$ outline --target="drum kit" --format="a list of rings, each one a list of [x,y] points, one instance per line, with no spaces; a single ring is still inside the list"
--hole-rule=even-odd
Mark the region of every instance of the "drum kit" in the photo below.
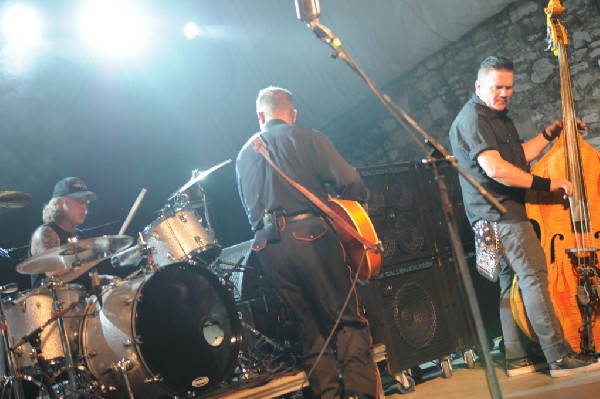
[[[224,387],[228,383],[248,377],[249,362],[242,361],[244,350],[242,346],[244,321],[234,294],[236,287],[229,277],[242,272],[241,262],[228,262],[218,259],[221,250],[210,225],[204,194],[198,182],[215,168],[195,174],[192,179],[170,197],[158,217],[140,235],[137,245],[131,247],[134,238],[124,235],[105,236],[75,241],[42,253],[17,265],[17,272],[25,274],[47,273],[47,277],[39,288],[18,292],[15,284],[0,286],[3,298],[0,308],[0,330],[5,361],[1,361],[0,398],[178,398],[197,397]],[[75,279],[91,271],[107,258],[114,267],[136,266],[135,271],[127,277],[88,293]],[[0,208],[12,209],[24,205],[31,197],[14,192],[0,193]],[[189,200],[188,189],[196,184],[202,198],[202,206],[194,206]],[[254,326],[249,326],[255,335],[261,335]]]

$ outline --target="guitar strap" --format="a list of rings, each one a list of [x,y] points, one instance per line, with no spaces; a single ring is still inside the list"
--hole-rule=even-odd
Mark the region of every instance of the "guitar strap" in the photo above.
[[[379,248],[377,244],[370,241],[361,236],[359,232],[354,228],[345,220],[333,211],[328,205],[306,188],[291,178],[284,172],[272,161],[264,140],[260,134],[256,134],[254,139],[251,142],[252,148],[258,153],[263,156],[266,160],[283,178],[286,181],[312,202],[316,206],[326,215],[335,222],[336,226],[340,227],[357,240],[369,250],[373,252],[378,252]]]

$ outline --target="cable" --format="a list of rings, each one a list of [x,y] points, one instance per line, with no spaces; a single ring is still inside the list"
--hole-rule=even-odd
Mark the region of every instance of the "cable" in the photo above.
[[[364,248],[362,254],[360,263],[356,269],[355,275],[354,275],[350,289],[347,295],[343,305],[335,322],[313,365],[300,385],[299,389],[294,394],[299,394],[304,386],[308,381],[310,377],[314,371],[324,352],[328,347],[330,342],[334,335],[341,320],[343,314],[346,308],[353,293],[355,292],[356,284],[358,280],[359,272],[362,267],[364,262],[367,250],[368,249]]]

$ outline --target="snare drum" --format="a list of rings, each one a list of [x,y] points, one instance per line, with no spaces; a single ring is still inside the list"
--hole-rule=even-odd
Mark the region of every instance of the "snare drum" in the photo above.
[[[121,359],[128,360],[127,377],[135,398],[155,398],[178,395],[185,395],[189,392],[196,394],[217,386],[231,375],[236,364],[241,341],[241,324],[232,296],[222,281],[208,270],[182,262],[164,267],[149,275],[139,275],[129,280],[124,280],[109,288],[102,295],[102,307],[96,302],[89,304],[81,331],[81,346],[87,368],[106,391],[116,392],[117,397],[126,397],[125,383],[114,368]]]
[[[55,315],[53,294],[48,288],[43,287],[20,292],[14,300],[8,299],[4,301],[3,307],[8,323],[8,330],[13,346],[38,328],[43,327],[40,335],[41,341],[41,354],[47,362],[60,364],[64,361],[65,355],[62,345],[57,321],[55,320],[44,326]],[[77,353],[77,336],[85,309],[85,293],[83,287],[78,284],[67,284],[55,288],[62,310],[66,310],[69,306],[74,305],[62,317],[66,335],[72,354]],[[15,348],[16,368],[21,371],[26,370],[28,371],[37,364],[36,352],[29,342]]]
[[[165,266],[177,262],[190,260],[196,258],[207,265],[216,259],[221,249],[211,232],[204,227],[199,217],[192,209],[183,209],[167,212],[162,215],[149,226],[145,232],[145,239],[148,245],[155,248],[156,252],[153,257],[156,264],[160,266]]]

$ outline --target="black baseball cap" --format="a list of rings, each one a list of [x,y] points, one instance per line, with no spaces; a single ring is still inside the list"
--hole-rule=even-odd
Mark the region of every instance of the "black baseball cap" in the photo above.
[[[87,196],[91,200],[96,200],[98,195],[88,190],[87,186],[80,178],[74,177],[68,177],[61,180],[55,185],[53,193],[53,198],[61,197],[66,196],[73,198],[81,198]]]

